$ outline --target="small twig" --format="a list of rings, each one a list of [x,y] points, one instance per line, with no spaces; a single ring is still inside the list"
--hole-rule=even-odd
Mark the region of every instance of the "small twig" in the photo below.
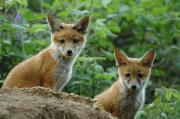
[[[43,1],[45,0],[41,0],[40,3],[40,8],[41,12],[44,12],[43,7]]]
[[[0,48],[2,54],[3,51],[3,45],[2,44],[4,39],[3,26],[3,19],[1,19],[1,36],[2,40],[0,40],[1,47]]]
[[[91,0],[89,10],[89,16],[91,16],[93,3],[93,0]]]
[[[89,21],[89,24],[91,23],[91,19],[92,19],[91,13],[92,13],[92,8],[93,8],[93,0],[90,1],[90,6],[89,6],[89,17],[90,17],[90,21]],[[88,28],[88,30],[87,30],[87,36],[88,36],[90,30],[90,27]],[[89,26],[91,26],[89,25]]]

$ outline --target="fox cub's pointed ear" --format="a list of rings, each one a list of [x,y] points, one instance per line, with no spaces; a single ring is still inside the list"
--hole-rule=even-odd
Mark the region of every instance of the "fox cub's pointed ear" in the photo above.
[[[154,61],[155,57],[155,55],[156,55],[154,50],[148,50],[150,51],[146,52],[142,58],[141,62],[142,62],[144,66],[146,66],[151,67]]]
[[[87,16],[83,17],[79,22],[77,22],[73,28],[75,30],[76,30],[81,33],[85,34],[88,28],[89,23],[90,19],[89,16]]]
[[[59,24],[58,23],[56,20],[55,16],[51,15],[49,15],[45,18],[47,18],[47,21],[50,29],[52,33],[56,32],[61,30],[61,25]]]
[[[114,55],[115,55],[116,62],[117,66],[126,65],[128,62],[128,56],[123,52],[116,48],[115,51]]]

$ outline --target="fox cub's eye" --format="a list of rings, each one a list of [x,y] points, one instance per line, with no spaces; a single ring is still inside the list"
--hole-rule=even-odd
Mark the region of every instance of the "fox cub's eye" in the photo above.
[[[137,76],[138,78],[142,78],[144,75],[142,73],[138,73]]]
[[[65,42],[64,38],[63,40],[62,38],[59,42],[62,44]]]
[[[130,73],[126,73],[125,76],[125,77],[129,78],[131,74]]]
[[[73,39],[74,44],[75,43],[78,43],[80,41],[77,39]]]

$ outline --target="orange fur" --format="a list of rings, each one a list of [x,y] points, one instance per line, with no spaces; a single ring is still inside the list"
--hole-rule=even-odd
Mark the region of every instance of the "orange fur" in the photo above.
[[[22,62],[12,69],[12,70],[8,75],[2,87],[4,90],[4,88],[8,88],[19,87],[17,88],[28,87],[39,86],[48,87],[52,88],[54,86],[55,82],[55,80],[53,80],[53,71],[57,65],[57,63],[55,59],[51,56],[52,48],[50,47],[41,52],[35,56]]]

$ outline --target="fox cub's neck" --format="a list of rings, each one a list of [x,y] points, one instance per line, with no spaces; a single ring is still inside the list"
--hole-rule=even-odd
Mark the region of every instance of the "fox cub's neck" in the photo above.
[[[135,111],[136,111],[143,105],[144,101],[145,90],[145,86],[137,90],[132,90],[127,88],[127,86],[122,82],[123,78],[122,80],[120,77],[118,81],[120,86],[119,88],[120,92],[119,96],[120,94],[120,99],[119,99],[122,109],[124,110],[125,107],[126,109],[129,108],[129,111],[131,109]]]

